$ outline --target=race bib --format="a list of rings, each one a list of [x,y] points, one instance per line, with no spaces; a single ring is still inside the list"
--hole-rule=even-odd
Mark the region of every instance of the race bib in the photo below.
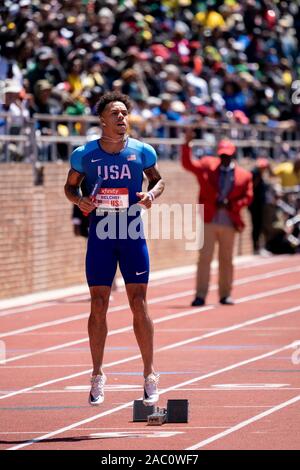
[[[95,203],[97,207],[97,213],[100,211],[113,211],[125,209],[129,208],[129,197],[128,188],[100,188],[98,194],[97,192]]]

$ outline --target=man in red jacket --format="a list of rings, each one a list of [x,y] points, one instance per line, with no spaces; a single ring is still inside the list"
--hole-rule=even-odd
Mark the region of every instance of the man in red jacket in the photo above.
[[[230,140],[225,139],[220,141],[217,148],[217,157],[206,156],[198,160],[193,160],[190,144],[193,134],[188,129],[185,143],[182,147],[182,164],[185,169],[192,172],[197,177],[200,188],[199,203],[204,205],[204,244],[201,250],[198,263],[196,293],[192,306],[199,306],[204,305],[208,290],[211,263],[216,241],[219,245],[219,295],[220,303],[226,305],[232,305],[234,302],[231,296],[233,277],[233,252],[235,233],[245,228],[240,213],[241,209],[250,204],[253,196],[252,181],[252,174],[241,167],[233,160],[237,149]]]

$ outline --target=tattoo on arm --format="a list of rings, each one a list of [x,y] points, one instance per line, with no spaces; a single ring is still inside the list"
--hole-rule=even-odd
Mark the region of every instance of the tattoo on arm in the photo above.
[[[70,169],[68,175],[64,188],[66,196],[73,204],[77,204],[79,199],[81,196],[79,189],[81,183],[84,178],[84,175],[72,169]]]
[[[155,198],[159,197],[163,192],[165,187],[165,183],[160,174],[157,168],[157,166],[153,166],[153,167],[147,169],[143,171],[146,175],[149,183],[148,186],[148,191],[152,190],[151,191],[154,195]]]

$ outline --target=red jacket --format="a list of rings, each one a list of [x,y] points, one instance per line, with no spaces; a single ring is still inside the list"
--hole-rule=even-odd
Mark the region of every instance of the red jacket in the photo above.
[[[204,157],[197,161],[192,159],[192,154],[191,147],[186,144],[182,146],[182,164],[185,169],[194,173],[198,180],[200,186],[199,203],[204,205],[204,222],[210,223],[213,219],[217,210],[216,206],[219,190],[219,177],[221,161],[219,157]],[[228,208],[228,213],[236,230],[241,231],[245,225],[241,217],[240,212],[243,207],[247,206],[251,203],[253,196],[252,177],[251,173],[242,168],[235,163],[234,174],[234,184],[227,197],[229,203]]]

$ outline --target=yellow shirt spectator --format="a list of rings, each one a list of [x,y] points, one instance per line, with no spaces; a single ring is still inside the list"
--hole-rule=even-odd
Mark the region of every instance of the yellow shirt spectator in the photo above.
[[[298,165],[294,162],[283,162],[275,167],[273,170],[273,175],[277,176],[280,178],[282,187],[290,187],[300,185],[300,167],[298,170]]]
[[[208,12],[200,12],[195,15],[196,20],[201,24],[207,28],[211,29],[220,28],[224,26],[225,22],[222,15],[216,11],[212,11]]]
[[[73,74],[69,74],[67,79],[71,87],[71,91],[72,95],[76,97],[80,95],[83,89],[83,86],[82,79],[79,75]]]

